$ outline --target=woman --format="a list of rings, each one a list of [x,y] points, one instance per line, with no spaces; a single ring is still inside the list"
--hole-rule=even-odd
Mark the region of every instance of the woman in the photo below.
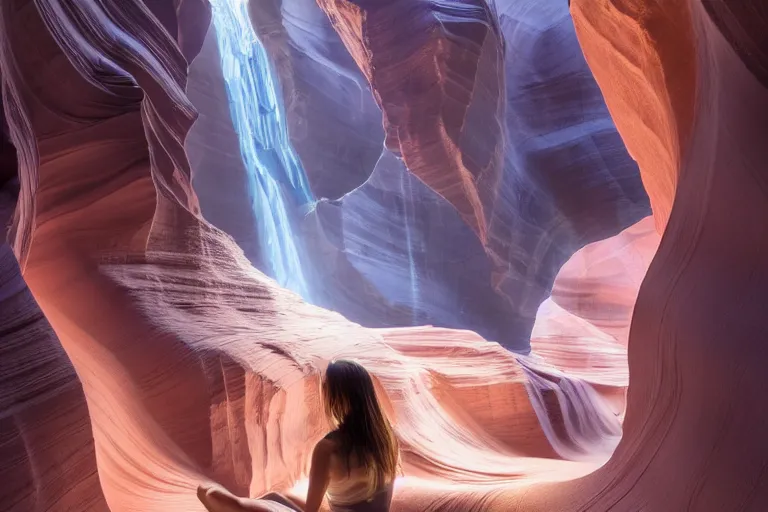
[[[392,428],[381,408],[369,373],[360,365],[352,361],[338,360],[329,364],[322,382],[321,391],[325,412],[334,429],[315,445],[311,462],[308,493],[306,503],[272,493],[256,500],[238,498],[221,489],[200,487],[197,494],[210,512],[235,512],[272,510],[271,505],[276,502],[295,510],[307,512],[318,512],[326,495],[332,512],[388,512],[392,497],[393,485],[399,459],[398,445]]]

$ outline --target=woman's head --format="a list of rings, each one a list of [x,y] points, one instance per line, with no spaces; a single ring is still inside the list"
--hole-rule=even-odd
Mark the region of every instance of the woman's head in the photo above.
[[[365,368],[355,362],[344,360],[337,360],[329,364],[322,382],[322,396],[327,417],[337,429],[337,434],[341,450],[348,463],[353,454],[360,464],[364,464],[376,476],[375,486],[379,486],[394,476],[398,460],[398,447],[391,425],[384,414],[377,398],[372,378]]]

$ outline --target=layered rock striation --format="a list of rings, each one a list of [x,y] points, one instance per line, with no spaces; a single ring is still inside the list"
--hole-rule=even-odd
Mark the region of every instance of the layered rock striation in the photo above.
[[[608,456],[620,435],[618,416],[586,381],[570,377],[545,362],[514,355],[471,332],[424,327],[408,329],[367,329],[339,315],[307,304],[252,267],[234,240],[202,219],[183,142],[196,115],[186,96],[186,63],[172,34],[142,2],[73,3],[63,10],[57,0],[16,0],[11,9],[4,7],[3,56],[13,55],[13,66],[2,65],[10,137],[19,155],[20,194],[11,242],[25,269],[24,277],[78,375],[80,388],[65,360],[58,359],[35,380],[41,387],[55,386],[59,371],[72,388],[72,396],[65,396],[60,385],[44,417],[36,410],[34,428],[56,428],[55,407],[82,409],[84,391],[90,423],[67,423],[73,434],[55,444],[54,455],[77,452],[84,462],[67,472],[66,500],[37,509],[104,509],[87,454],[92,435],[101,493],[110,510],[202,510],[193,492],[198,482],[213,479],[242,495],[290,487],[305,473],[309,449],[325,428],[318,403],[318,374],[327,360],[352,356],[365,364],[375,375],[404,447],[405,472],[410,476],[477,487],[562,479],[588,472]],[[56,488],[58,472],[14,473],[12,493],[3,492],[3,510],[18,497]],[[31,445],[8,445],[9,457],[27,464],[53,439],[45,434]],[[405,479],[399,507],[422,511],[420,503],[408,500],[408,492],[430,496],[420,483]],[[11,359],[19,360],[28,344],[10,343],[3,333],[3,346]],[[9,397],[17,401],[26,388],[10,380]],[[27,436],[31,429],[4,430],[3,436]],[[35,335],[50,346],[53,338]]]
[[[759,391],[764,385],[762,334],[766,328],[761,296],[765,283],[764,240],[767,200],[764,187],[765,145],[761,142],[768,128],[768,91],[760,71],[766,66],[765,54],[757,49],[768,20],[764,2],[710,2],[698,0],[670,2],[632,1],[589,2],[573,0],[571,6],[580,42],[630,152],[638,159],[663,237],[639,292],[630,331],[628,350],[630,378],[623,438],[609,463],[590,476],[569,484],[532,490],[523,497],[509,492],[488,508],[499,510],[638,510],[762,510],[768,501],[762,481],[768,450],[762,431],[765,413]]]
[[[474,330],[516,351],[526,354],[536,311],[549,294],[558,268],[584,244],[616,234],[650,213],[636,166],[627,154],[581,53],[566,6],[560,2],[481,2],[460,7],[439,3],[319,2],[327,17],[314,2],[261,0],[248,3],[255,34],[240,34],[244,41],[258,40],[268,54],[280,84],[271,94],[282,99],[287,136],[280,151],[297,154],[316,202],[308,215],[297,212],[288,238],[296,238],[310,302],[338,311],[365,326],[380,327],[431,324]],[[191,154],[207,155],[208,163],[192,159],[205,217],[235,237],[255,265],[274,277],[269,260],[292,259],[288,254],[253,257],[253,232],[271,230],[256,217],[250,232],[248,207],[254,203],[253,188],[204,187],[232,157],[193,134],[208,132],[198,123],[187,145]],[[198,110],[223,118],[221,78],[203,78],[212,62],[195,61],[189,87]],[[246,164],[246,173],[261,172]],[[472,272],[456,273],[461,265]]]
[[[10,512],[29,512],[80,510],[91,512],[104,512],[108,510],[99,484],[90,417],[82,385],[59,340],[41,311],[22,277],[18,263],[9,244],[5,240],[5,228],[12,220],[19,192],[15,151],[3,129],[0,133],[0,226],[4,226],[0,246],[0,453],[3,463],[0,473],[0,507]]]
[[[762,480],[768,449],[763,439],[762,358],[765,220],[764,135],[768,129],[768,102],[760,40],[768,14],[759,2],[573,0],[571,7],[582,48],[630,153],[637,159],[662,238],[637,295],[627,343],[629,385],[621,442],[605,464],[618,439],[624,385],[620,358],[633,287],[655,245],[648,221],[599,246],[588,247],[559,274],[552,298],[543,305],[534,339],[542,356],[516,356],[468,331],[433,328],[370,329],[303,301],[254,268],[231,238],[202,219],[183,142],[196,114],[186,94],[186,64],[168,6],[129,2],[73,2],[15,0],[2,4],[2,80],[9,139],[16,149],[18,189],[3,200],[6,213],[16,203],[8,245],[2,246],[0,308],[3,315],[0,422],[4,460],[10,460],[0,497],[2,510],[203,510],[193,494],[197,482],[213,478],[241,495],[291,487],[305,473],[309,448],[325,429],[317,398],[317,378],[327,359],[352,356],[372,369],[405,450],[405,478],[398,483],[397,510],[680,511],[763,510],[768,502]],[[384,111],[391,172],[411,171],[448,203],[493,262],[495,196],[480,184],[501,182],[502,130],[467,150],[461,143],[463,121],[440,133],[417,114],[455,121],[502,103],[501,85],[490,80],[505,55],[498,50],[505,24],[523,37],[514,6],[466,4],[456,12],[428,2],[412,5],[411,16],[388,33],[374,22],[403,20],[403,4],[323,2],[344,41],[371,84]],[[476,57],[482,109],[459,90],[443,111],[433,97],[404,109],[397,88],[386,81],[398,73],[394,55],[371,67],[393,36],[413,36],[414,56],[438,52],[451,66],[416,66],[404,52],[418,94],[437,69],[455,71]],[[578,335],[583,358],[557,352],[557,327]],[[446,177],[461,176],[465,191],[445,186],[436,172],[427,177],[431,159],[446,165]],[[398,32],[402,28],[433,27],[435,18],[445,22],[453,38],[443,44],[440,31]],[[579,294],[577,280],[619,268],[627,275],[603,275]],[[472,167],[471,149],[492,157],[493,165]],[[609,319],[589,303],[619,304]],[[386,192],[391,183],[374,177],[372,189]],[[10,246],[24,267],[24,281],[9,253]],[[456,28],[458,18],[475,20]]]

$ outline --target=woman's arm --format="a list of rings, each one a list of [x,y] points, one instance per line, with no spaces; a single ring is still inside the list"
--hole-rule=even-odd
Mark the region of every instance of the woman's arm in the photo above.
[[[328,486],[330,481],[330,461],[335,447],[332,441],[324,439],[317,443],[313,451],[310,470],[308,494],[306,504],[306,512],[319,512]]]

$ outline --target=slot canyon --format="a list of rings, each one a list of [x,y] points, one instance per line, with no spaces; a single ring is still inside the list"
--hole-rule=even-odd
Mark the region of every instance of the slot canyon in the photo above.
[[[406,512],[763,512],[768,510],[768,407],[760,396],[768,386],[768,352],[760,348],[768,329],[768,258],[768,125],[768,1],[752,0],[1,0],[0,5],[0,221],[0,512],[205,512],[196,492],[200,483],[215,483],[240,496],[256,498],[270,491],[305,493],[312,449],[330,428],[321,405],[320,378],[329,361],[351,358],[369,369],[402,451],[391,510]],[[265,501],[263,510],[289,510]]]

